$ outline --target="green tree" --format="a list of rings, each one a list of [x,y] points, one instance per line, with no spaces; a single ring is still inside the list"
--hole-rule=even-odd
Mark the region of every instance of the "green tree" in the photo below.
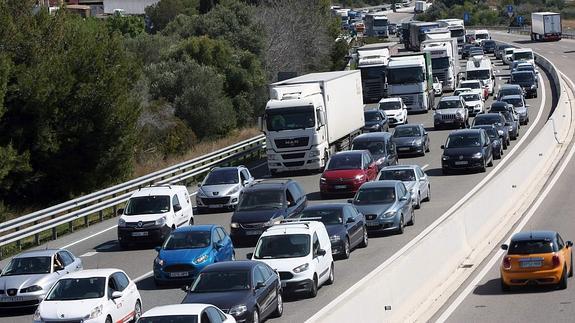
[[[145,25],[143,17],[133,16],[128,16],[114,15],[106,19],[106,23],[108,28],[111,32],[118,32],[123,35],[134,37],[145,32]]]
[[[161,0],[155,4],[145,8],[145,13],[149,18],[152,25],[151,31],[154,33],[158,32],[165,28],[177,15],[181,14],[190,16],[197,13],[199,5],[199,0]]]

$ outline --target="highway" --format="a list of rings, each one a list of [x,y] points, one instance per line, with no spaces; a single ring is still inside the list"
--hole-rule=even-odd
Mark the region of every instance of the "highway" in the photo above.
[[[575,280],[570,277],[568,288],[564,290],[534,287],[502,293],[499,283],[499,267],[504,253],[495,247],[491,254],[469,279],[452,297],[449,301],[434,317],[434,321],[461,322],[534,322],[540,321],[555,322],[573,322],[575,315]],[[514,230],[522,231],[531,230],[556,230],[567,240],[575,240],[575,221],[573,221],[573,211],[575,207],[575,192],[572,187],[575,176],[575,161],[572,157],[575,151],[571,142],[568,150],[569,154],[555,171],[545,191],[541,194],[540,199],[525,216],[524,221],[520,222]],[[493,34],[493,38],[521,46],[530,47],[552,61],[558,69],[568,76],[571,80],[575,80],[575,70],[570,67],[575,57],[575,40],[546,43],[532,43],[527,36],[513,35],[498,32]],[[572,97],[571,102],[575,102]]]
[[[424,157],[402,158],[400,164],[417,164],[423,167],[431,179],[432,191],[432,201],[423,204],[421,209],[416,211],[416,222],[414,226],[408,227],[403,235],[371,236],[368,248],[353,251],[349,260],[336,261],[334,285],[322,287],[315,299],[286,299],[283,318],[269,320],[273,322],[303,322],[375,268],[402,247],[464,196],[487,175],[491,173],[495,167],[489,167],[486,173],[475,173],[446,176],[441,175],[441,146],[450,130],[434,131],[431,111],[430,113],[409,116],[409,123],[421,123],[428,129],[431,140],[431,152]],[[112,219],[64,237],[39,248],[52,247],[65,247],[82,258],[85,268],[97,268],[114,267],[124,269],[131,278],[137,280],[139,289],[143,298],[144,311],[155,306],[180,303],[184,296],[184,292],[177,288],[156,288],[150,275],[156,252],[150,248],[143,249],[121,250],[117,245],[115,228],[116,220]],[[552,100],[548,81],[545,79],[543,83],[547,95],[542,95],[542,88],[537,99],[529,99],[531,124],[521,127],[521,137],[505,151],[504,160],[510,158],[526,145],[545,121],[550,109]],[[318,190],[320,174],[294,174],[289,176],[297,180],[306,190],[310,204],[320,203]],[[196,224],[217,223],[229,229],[231,213],[196,214],[195,219]],[[0,318],[1,322],[30,322],[32,313],[21,313],[7,312]],[[269,176],[263,160],[250,167],[255,176],[260,178]],[[505,82],[507,69],[496,60],[496,71],[498,71],[498,84]],[[237,259],[243,259],[252,248],[236,249]],[[405,19],[410,14],[398,14],[395,19]],[[525,135],[531,127],[535,128],[526,139]],[[348,198],[330,200],[329,202],[341,202]],[[496,166],[503,161],[494,161]]]

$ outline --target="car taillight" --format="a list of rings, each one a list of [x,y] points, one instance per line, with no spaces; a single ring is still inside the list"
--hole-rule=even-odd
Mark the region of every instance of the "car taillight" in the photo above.
[[[558,267],[560,264],[560,260],[559,256],[555,255],[552,258],[552,263],[554,267]]]
[[[511,262],[510,257],[504,257],[503,262],[503,268],[506,269],[511,269]]]

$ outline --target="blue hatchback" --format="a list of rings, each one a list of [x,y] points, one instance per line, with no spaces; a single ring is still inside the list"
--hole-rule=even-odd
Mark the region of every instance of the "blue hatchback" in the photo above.
[[[229,236],[221,226],[215,225],[196,225],[182,227],[177,229],[171,233],[162,246],[157,248],[158,255],[154,261],[154,280],[157,285],[168,282],[188,282],[194,279],[197,274],[206,266],[213,263],[225,261],[235,260],[235,253],[232,241]]]

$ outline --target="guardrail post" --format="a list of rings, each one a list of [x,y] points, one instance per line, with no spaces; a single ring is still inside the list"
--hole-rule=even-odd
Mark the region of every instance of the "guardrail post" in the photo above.
[[[57,238],[57,227],[54,227],[50,230],[52,230],[52,240],[56,240]],[[53,215],[52,214],[51,219],[54,219],[55,217],[55,215]]]
[[[84,216],[84,224],[86,228],[89,226],[89,215],[85,215],[87,216]]]
[[[40,245],[40,234],[38,233],[37,232],[34,236],[34,241],[36,245]],[[38,223],[38,221],[34,221],[34,225],[37,225]]]

